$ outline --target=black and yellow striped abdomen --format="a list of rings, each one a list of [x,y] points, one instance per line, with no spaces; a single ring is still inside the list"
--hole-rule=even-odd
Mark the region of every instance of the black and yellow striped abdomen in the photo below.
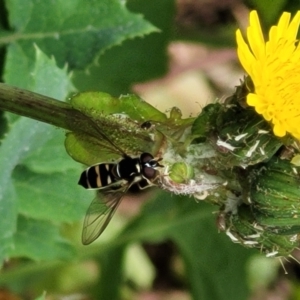
[[[114,175],[115,172],[112,170],[115,168],[116,164],[112,163],[102,163],[90,167],[83,172],[82,173],[78,182],[78,184],[82,185],[84,188],[91,189],[100,189],[98,188],[109,186],[109,185],[118,181],[121,179]]]

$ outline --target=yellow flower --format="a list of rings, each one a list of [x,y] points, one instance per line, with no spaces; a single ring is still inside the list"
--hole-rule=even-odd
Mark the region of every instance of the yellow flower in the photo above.
[[[291,14],[286,12],[282,14],[277,26],[271,27],[268,42],[265,41],[261,28],[258,16],[256,11],[250,12],[250,24],[247,30],[248,45],[244,40],[240,30],[237,30],[236,36],[238,47],[238,56],[242,65],[254,83],[255,90],[247,95],[247,103],[255,108],[256,112],[262,115],[268,121],[272,122],[273,126],[273,131],[276,136],[282,137],[288,132],[298,139],[300,139],[300,45],[297,39],[297,34],[300,22],[300,12],[299,10],[291,21]]]

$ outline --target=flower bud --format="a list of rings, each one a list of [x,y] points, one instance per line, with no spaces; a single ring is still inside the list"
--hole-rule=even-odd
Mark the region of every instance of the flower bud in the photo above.
[[[184,162],[179,162],[173,164],[170,169],[170,174],[169,176],[174,182],[179,183],[185,183],[187,182],[194,177],[194,171],[193,167]]]
[[[244,190],[241,196],[245,202],[238,209],[237,213],[225,213],[225,230],[227,234],[234,242],[238,242],[247,247],[253,247],[258,249],[265,253],[268,257],[275,256],[288,256],[293,250],[299,246],[300,233],[300,167],[295,166],[288,160],[283,160],[274,156],[268,163],[262,164],[252,168],[248,173],[243,173],[240,179]]]

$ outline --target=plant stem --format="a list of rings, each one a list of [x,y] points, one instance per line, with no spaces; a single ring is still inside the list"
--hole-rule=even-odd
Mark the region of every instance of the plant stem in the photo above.
[[[96,132],[95,127],[86,115],[75,109],[69,104],[49,97],[0,83],[0,110],[8,111],[16,114],[34,119],[43,122],[68,130],[86,134],[97,137],[99,134]]]

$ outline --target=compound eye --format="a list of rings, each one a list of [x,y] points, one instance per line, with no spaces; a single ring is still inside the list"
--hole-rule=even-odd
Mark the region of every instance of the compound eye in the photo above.
[[[156,177],[156,172],[157,172],[154,168],[150,167],[144,167],[142,171],[144,177],[148,179],[152,179]]]
[[[144,164],[149,163],[152,159],[153,161],[153,156],[149,153],[142,153],[140,157],[140,160],[142,164]]]

